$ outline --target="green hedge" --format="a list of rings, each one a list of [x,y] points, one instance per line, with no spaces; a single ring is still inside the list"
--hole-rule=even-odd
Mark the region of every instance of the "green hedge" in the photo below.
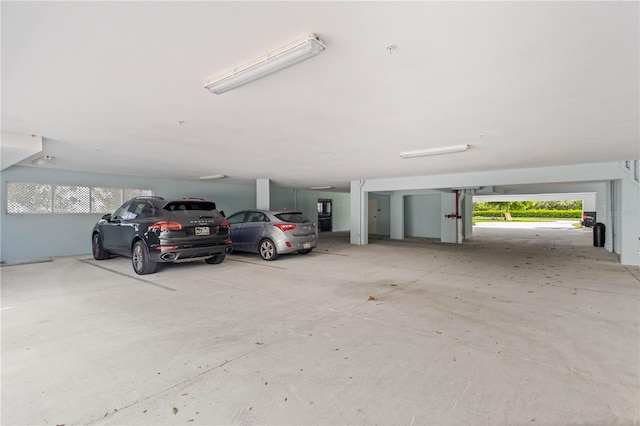
[[[582,215],[582,210],[525,210],[521,211],[511,211],[509,212],[513,218],[520,217],[543,218],[563,218],[580,219]],[[486,210],[484,211],[473,211],[473,217],[503,217],[505,211],[495,210]]]

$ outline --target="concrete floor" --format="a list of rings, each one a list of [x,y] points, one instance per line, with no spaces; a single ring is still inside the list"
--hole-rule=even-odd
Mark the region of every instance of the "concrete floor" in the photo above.
[[[351,246],[345,234],[322,234],[320,247],[310,255],[284,256],[272,263],[251,254],[234,254],[218,266],[200,262],[168,266],[152,276],[136,277],[127,258],[94,261],[89,255],[59,258],[47,263],[2,267],[2,424],[280,424],[289,425],[318,424],[448,425],[457,424],[639,424],[640,420],[640,289],[638,268],[623,267],[615,255],[591,246],[591,231],[564,229],[507,230],[479,228],[474,239],[462,245],[445,245],[420,238],[400,242],[372,236],[369,246]]]

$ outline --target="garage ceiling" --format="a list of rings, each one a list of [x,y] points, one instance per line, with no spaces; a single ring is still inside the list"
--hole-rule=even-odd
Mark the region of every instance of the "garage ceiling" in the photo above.
[[[45,154],[56,158],[44,167],[130,175],[197,180],[201,176],[221,173],[230,176],[222,182],[246,183],[268,177],[274,185],[300,188],[325,184],[346,190],[351,180],[577,164],[639,158],[639,2],[7,2],[1,2],[2,40],[2,130],[42,136]],[[222,95],[215,95],[203,88],[205,81],[312,32],[320,36],[327,49],[312,59]],[[470,143],[468,152],[401,160],[398,152]],[[19,164],[30,165],[31,157]]]

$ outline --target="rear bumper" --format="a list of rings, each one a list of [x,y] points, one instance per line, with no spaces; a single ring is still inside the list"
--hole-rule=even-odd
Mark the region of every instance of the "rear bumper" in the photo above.
[[[150,259],[156,262],[172,262],[193,260],[204,259],[218,255],[227,253],[231,253],[233,249],[231,245],[218,245],[216,246],[199,247],[189,248],[165,249],[160,250],[154,249],[150,249]]]
[[[316,235],[309,235],[311,236],[299,237],[295,237],[291,239],[282,238],[278,238],[276,242],[276,246],[278,254],[282,254],[293,253],[302,250],[307,250],[316,248],[318,244],[318,239]],[[286,245],[288,241],[289,245]]]

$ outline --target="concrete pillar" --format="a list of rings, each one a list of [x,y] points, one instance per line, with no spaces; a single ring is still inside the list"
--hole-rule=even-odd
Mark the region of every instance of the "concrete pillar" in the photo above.
[[[368,192],[363,191],[364,180],[358,181],[351,181],[350,200],[351,198],[351,216],[350,239],[350,243],[356,245],[364,245],[368,244]]]
[[[620,190],[620,209],[617,213],[621,223],[621,227],[616,231],[620,239],[620,249],[619,251],[621,264],[625,265],[640,266],[640,185],[633,180],[630,173],[621,179],[618,186]]]
[[[396,193],[393,193],[390,198],[390,238],[402,240],[405,236],[404,227],[404,196]]]
[[[457,243],[457,221],[455,217],[449,218],[445,216],[455,216],[456,210],[456,197],[455,193],[443,193],[441,196],[441,242],[446,243]]]
[[[269,179],[256,179],[256,208],[261,209],[270,210],[270,185]]]
[[[464,192],[463,205],[461,211],[463,223],[463,236],[465,240],[473,238],[473,190],[465,190]]]
[[[615,198],[616,190],[616,181],[608,181],[605,185],[604,197],[603,198],[599,192],[594,195],[594,206],[593,211],[596,211],[596,221],[604,223],[606,227],[605,232],[605,249],[609,251],[618,251],[616,246],[620,243],[616,239],[614,230],[620,229],[620,221],[613,213],[617,211],[619,207],[616,204]],[[598,209],[598,206],[603,206],[605,209]],[[583,211],[587,209],[583,204]],[[600,210],[603,210],[601,215]]]

